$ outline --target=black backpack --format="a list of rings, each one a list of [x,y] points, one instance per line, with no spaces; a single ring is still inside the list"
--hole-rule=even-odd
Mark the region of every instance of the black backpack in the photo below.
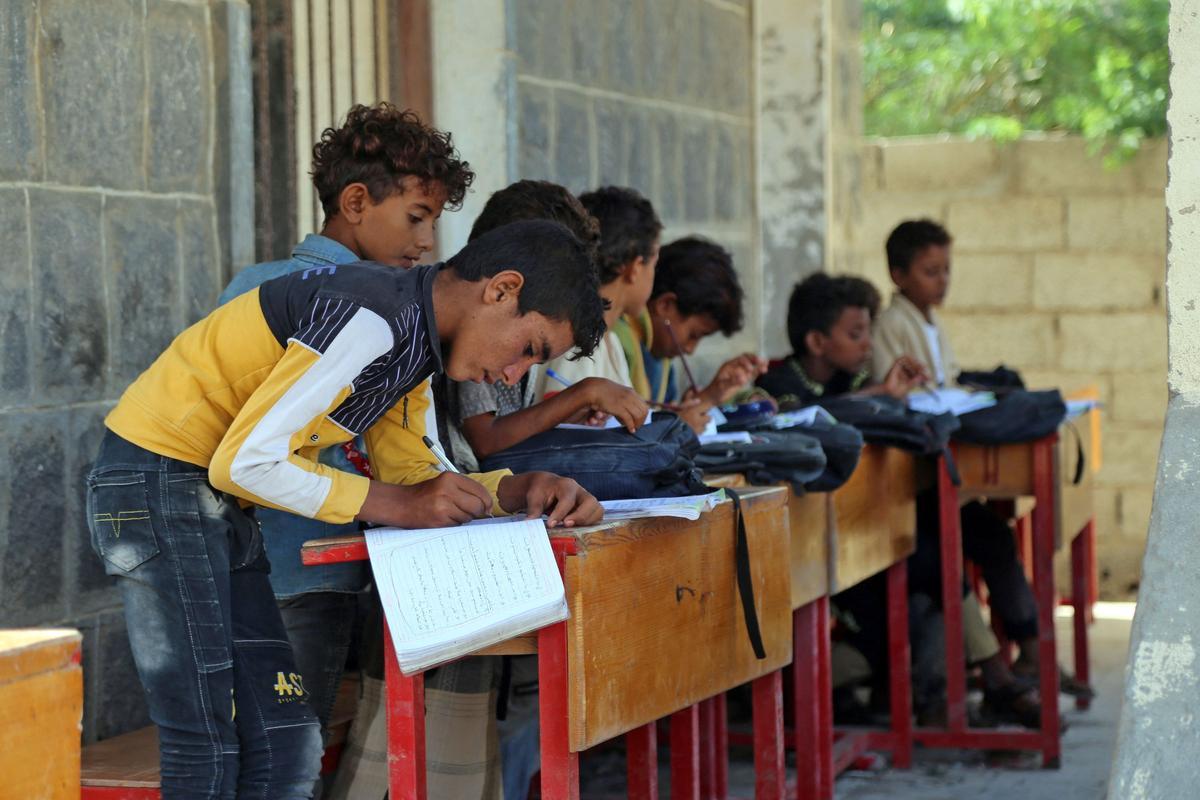
[[[695,464],[708,473],[743,473],[751,484],[766,485],[787,481],[800,489],[823,474],[826,464],[826,457],[819,441],[802,433],[790,431],[765,432],[759,431],[750,434],[752,442],[718,442],[701,445]]]
[[[854,471],[861,456],[864,440],[862,433],[853,426],[839,422],[830,422],[826,419],[816,419],[810,423],[784,428],[776,428],[771,420],[748,426],[729,424],[720,426],[722,430],[779,431],[791,431],[815,439],[820,443],[826,462],[824,470],[818,477],[805,483],[803,488],[812,492],[828,492],[840,487],[848,480]]]
[[[1055,432],[1065,419],[1067,410],[1059,390],[1030,391],[1017,389],[998,394],[996,405],[959,416],[960,428],[952,434],[956,440],[970,443],[987,445],[1025,442],[1038,439]]]
[[[651,421],[633,434],[619,428],[584,430],[556,428],[533,436],[511,447],[480,460],[480,470],[487,471],[507,468],[518,474],[532,471],[543,470],[574,479],[599,500],[683,496],[711,492],[711,488],[704,485],[694,459],[699,448],[699,442],[689,426],[673,413],[657,412]]]
[[[904,401],[883,395],[860,396],[842,396],[822,399],[820,405],[825,408],[841,423],[848,424],[858,429],[866,442],[894,447],[921,455],[941,455],[946,450],[951,434],[959,428],[959,419],[950,413],[933,415],[909,409]]]

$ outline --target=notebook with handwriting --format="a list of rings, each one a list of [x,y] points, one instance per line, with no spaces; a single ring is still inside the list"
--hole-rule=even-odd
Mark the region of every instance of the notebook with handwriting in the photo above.
[[[410,675],[567,618],[568,613],[562,580],[550,546],[544,522],[539,519],[424,530],[381,528],[365,531],[371,564],[402,673]]]

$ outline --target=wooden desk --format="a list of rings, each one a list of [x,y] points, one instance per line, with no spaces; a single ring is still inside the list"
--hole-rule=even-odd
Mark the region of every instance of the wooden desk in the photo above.
[[[543,797],[578,797],[578,751],[628,732],[631,796],[653,796],[656,786],[655,721],[684,710],[685,716],[671,725],[680,729],[681,742],[698,755],[699,716],[694,704],[749,681],[755,683],[756,767],[783,791],[782,703],[778,670],[791,660],[787,493],[782,488],[768,487],[741,491],[754,582],[755,602],[767,658],[755,659],[747,636],[734,573],[735,518],[731,502],[724,503],[694,522],[666,517],[551,531],[551,543],[564,578],[571,618],[538,631]],[[401,677],[387,636],[389,734],[393,797],[424,796],[424,739],[420,677]],[[308,564],[367,558],[362,536],[306,542],[302,559]],[[697,755],[678,769],[682,779],[697,780]],[[494,648],[488,652],[529,652],[528,639],[511,648]]]
[[[895,448],[867,445],[856,469],[847,483],[833,493],[833,514],[830,519],[830,546],[833,557],[830,580],[832,593],[846,589],[901,562],[915,551],[916,539],[916,459],[912,454]]]
[[[64,629],[0,629],[0,786],[5,797],[67,798],[79,796],[80,774],[80,723],[82,711],[81,637],[77,631]]]
[[[948,728],[916,732],[917,741],[933,746],[997,749],[1036,749],[1042,751],[1044,767],[1058,767],[1061,754],[1057,656],[1053,609],[1057,606],[1052,562],[1055,550],[1069,539],[1072,550],[1072,600],[1075,605],[1076,672],[1082,681],[1088,681],[1087,617],[1091,595],[1089,574],[1094,563],[1094,527],[1091,501],[1092,473],[1089,456],[1098,454],[1098,418],[1094,410],[1063,425],[1058,433],[1032,442],[990,446],[956,443],[952,449],[962,482],[955,488],[943,461],[938,470],[939,517],[947,665]],[[965,670],[961,657],[962,647],[962,547],[959,517],[960,498],[1015,499],[1033,496],[1032,522],[1034,593],[1038,608],[1039,691],[1042,702],[1041,726],[1036,732],[977,731],[967,729]]]

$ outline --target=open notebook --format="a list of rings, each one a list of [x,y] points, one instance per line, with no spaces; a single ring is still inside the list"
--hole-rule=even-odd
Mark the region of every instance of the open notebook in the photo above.
[[[567,618],[568,612],[562,583],[543,520],[521,520],[425,530],[370,529],[365,532],[371,564],[402,673],[409,675]]]

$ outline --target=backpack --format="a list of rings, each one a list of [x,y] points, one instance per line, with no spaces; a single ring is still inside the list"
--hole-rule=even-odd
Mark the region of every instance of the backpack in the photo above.
[[[894,447],[921,455],[942,455],[947,447],[951,434],[959,428],[959,418],[949,413],[934,415],[910,410],[904,401],[883,395],[867,396],[858,395],[824,398],[819,403],[840,422],[858,428],[866,442]]]
[[[826,457],[819,441],[802,433],[790,431],[750,432],[751,442],[718,442],[701,445],[695,464],[705,471],[715,473],[744,473],[751,484],[766,485],[786,481],[797,487],[803,487],[823,474],[826,464]]]
[[[805,484],[807,490],[813,492],[828,492],[838,488],[848,481],[856,468],[862,453],[864,442],[863,434],[851,425],[818,420],[811,424],[786,430],[798,432],[815,439],[820,443],[826,459],[825,469],[817,478]]]
[[[998,394],[995,406],[967,413],[959,417],[960,427],[954,434],[954,439],[969,443],[989,445],[1032,441],[1054,433],[1065,419],[1067,410],[1059,390],[1030,391],[1018,389]]]
[[[480,470],[487,471],[507,468],[518,474],[532,471],[543,470],[573,479],[599,500],[682,496],[707,493],[713,490],[704,485],[694,459],[700,444],[689,426],[673,413],[656,412],[651,421],[632,434],[621,428],[586,430],[555,428],[533,436],[511,447],[480,460]]]

